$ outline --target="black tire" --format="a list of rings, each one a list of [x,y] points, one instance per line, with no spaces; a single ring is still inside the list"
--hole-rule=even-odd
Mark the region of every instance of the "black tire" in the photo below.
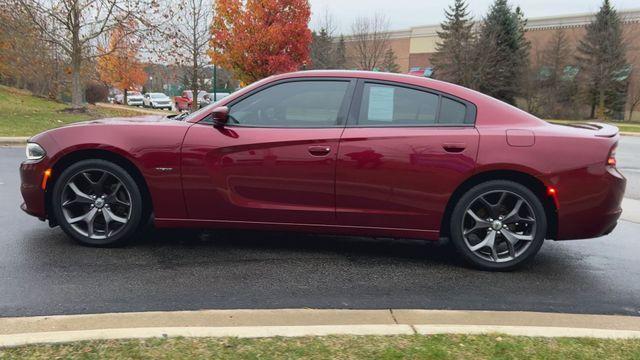
[[[82,245],[96,247],[113,247],[123,245],[133,239],[141,229],[144,222],[144,208],[142,195],[139,187],[131,175],[120,166],[108,161],[97,159],[89,159],[74,163],[63,171],[56,180],[53,189],[51,200],[51,207],[53,215],[64,232],[70,237]],[[121,195],[124,190],[128,201],[126,217],[118,215],[120,219],[125,219],[126,223],[115,230],[110,230],[113,234],[109,235],[109,228],[105,227],[103,234],[104,238],[95,238],[82,233],[71,225],[63,209],[63,196],[69,196],[70,188],[68,187],[69,181],[88,172],[94,174],[107,173],[112,184],[112,189],[116,187],[117,182],[122,183],[118,190]],[[101,213],[95,216],[102,216],[102,221],[106,223],[107,215],[102,213],[103,206],[98,210],[98,205],[91,203],[91,209],[95,208]],[[108,209],[110,214],[115,214],[116,206],[124,206],[113,203],[112,208],[107,205],[103,205]],[[99,196],[89,190],[83,193],[92,196]],[[81,209],[80,215],[88,210]],[[90,206],[84,203],[76,206]],[[95,231],[92,223],[91,234]],[[91,186],[88,181],[86,185]]]
[[[539,198],[528,188],[516,182],[504,180],[494,180],[477,185],[466,192],[459,200],[452,213],[450,224],[451,241],[466,261],[478,269],[492,271],[509,271],[517,268],[532,260],[540,249],[545,239],[547,230],[547,219],[544,206]],[[472,251],[463,234],[463,228],[465,224],[465,215],[474,202],[482,196],[500,196],[501,193],[506,193],[514,199],[521,198],[528,207],[525,211],[532,213],[534,221],[534,233],[530,235],[530,244],[510,260],[500,262],[488,260],[476,251]],[[502,231],[493,230],[490,226],[487,231],[496,231],[496,243],[507,241],[504,234],[509,227],[504,227]],[[501,244],[508,248],[508,243]],[[488,248],[482,248],[484,252]],[[499,205],[500,201],[495,203]],[[481,219],[485,221],[489,219]]]

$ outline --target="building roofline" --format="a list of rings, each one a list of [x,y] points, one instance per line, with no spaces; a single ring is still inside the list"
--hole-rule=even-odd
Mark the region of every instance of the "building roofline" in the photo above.
[[[528,18],[525,30],[530,31],[549,29],[568,28],[585,26],[592,21],[596,14],[592,12],[579,13],[560,15]],[[437,33],[440,29],[440,24],[429,24],[431,25],[416,26],[405,29],[389,31],[390,39],[396,39],[422,37],[428,37],[437,36]],[[624,23],[640,23],[640,8],[634,8],[623,10],[616,10]],[[351,37],[350,35],[344,35],[347,42]]]

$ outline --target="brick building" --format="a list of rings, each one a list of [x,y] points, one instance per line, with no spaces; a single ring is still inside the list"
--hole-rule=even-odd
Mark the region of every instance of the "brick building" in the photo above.
[[[391,33],[390,38],[391,46],[397,56],[397,61],[401,72],[406,72],[413,68],[426,68],[430,66],[430,59],[435,50],[438,39],[437,33],[440,25],[428,25],[424,26],[413,27],[407,30],[395,31]],[[531,52],[532,62],[536,60],[538,51],[544,49],[547,43],[558,29],[563,29],[574,48],[585,33],[585,26],[593,20],[595,13],[588,14],[577,14],[528,19],[526,36],[532,45]],[[619,11],[627,41],[629,42],[628,61],[635,65],[640,66],[640,9],[633,10]]]

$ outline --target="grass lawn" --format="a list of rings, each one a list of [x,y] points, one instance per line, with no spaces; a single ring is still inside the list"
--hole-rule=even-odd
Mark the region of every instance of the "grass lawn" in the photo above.
[[[217,359],[640,359],[640,340],[605,340],[589,339],[512,337],[503,335],[448,335],[416,336],[342,336],[291,338],[240,339],[234,338],[197,339],[183,338],[116,341],[100,341],[53,345],[38,345],[0,349],[0,359]]]
[[[143,115],[137,112],[115,109],[107,109],[94,106],[89,106],[88,113],[76,114],[61,112],[70,106],[69,105],[33,96],[26,92],[21,91],[8,87],[0,86],[0,136],[31,136],[48,129],[54,128],[75,122],[108,117],[137,116]]]

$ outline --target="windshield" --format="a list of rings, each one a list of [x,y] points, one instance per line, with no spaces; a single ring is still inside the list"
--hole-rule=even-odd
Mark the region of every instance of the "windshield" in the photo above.
[[[194,118],[196,118],[203,114],[205,114],[211,112],[214,108],[218,106],[219,101],[210,104],[194,112],[189,114],[182,120],[187,121],[188,121]]]
[[[168,97],[164,94],[160,93],[152,93],[151,92],[150,97],[155,99],[156,98],[163,98]]]

